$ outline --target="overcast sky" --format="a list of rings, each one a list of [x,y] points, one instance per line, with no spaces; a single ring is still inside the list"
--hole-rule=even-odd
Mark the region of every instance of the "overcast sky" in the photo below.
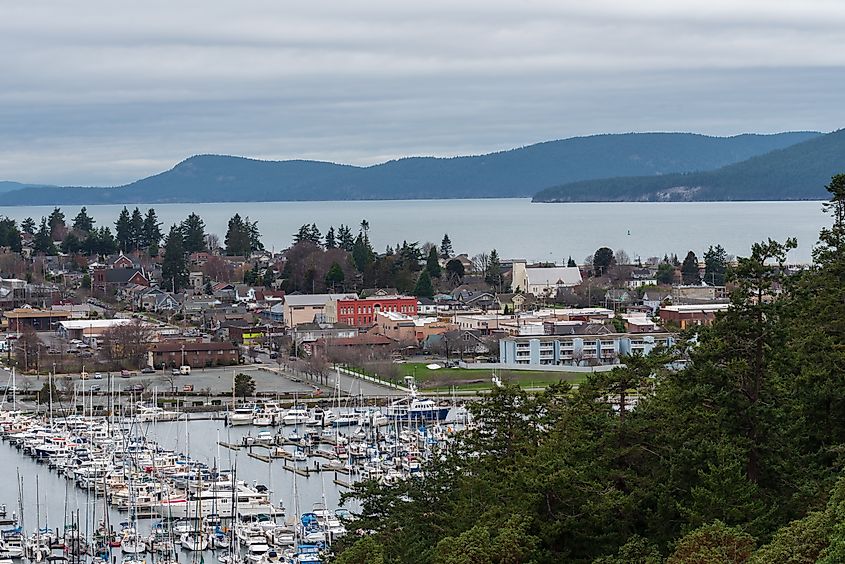
[[[272,159],[307,158],[366,165],[406,155],[448,155],[481,153],[576,135],[634,131],[692,131],[718,135],[808,129],[829,131],[845,125],[845,2],[808,0],[514,1],[482,0],[287,2],[276,0],[133,1],[93,0],[66,2],[0,2],[0,180],[91,185],[119,184],[165,170],[194,153],[220,153]]]

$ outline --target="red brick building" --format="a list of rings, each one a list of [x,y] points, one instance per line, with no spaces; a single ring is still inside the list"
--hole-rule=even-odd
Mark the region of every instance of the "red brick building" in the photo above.
[[[238,346],[230,342],[177,342],[173,341],[156,343],[151,349],[154,365],[157,369],[163,366],[176,367],[186,364],[194,368],[206,366],[223,366],[237,364],[240,358]]]
[[[376,317],[379,312],[393,312],[400,313],[410,316],[416,316],[418,312],[417,297],[395,296],[376,296],[360,299],[339,299],[328,304],[326,310],[327,321],[331,323],[343,323],[358,327],[374,325],[377,321]]]

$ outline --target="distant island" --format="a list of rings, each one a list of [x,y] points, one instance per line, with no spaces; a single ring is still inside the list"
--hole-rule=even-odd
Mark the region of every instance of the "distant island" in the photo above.
[[[50,186],[0,182],[0,205],[134,204],[269,201],[305,201],[532,197],[537,202],[748,199],[795,199],[822,198],[825,183],[833,173],[845,168],[842,131],[825,135],[818,132],[790,132],[767,135],[746,134],[729,137],[715,137],[689,133],[637,133],[597,135],[546,142],[490,154],[449,158],[411,157],[366,167],[305,160],[265,161],[233,156],[199,155],[188,158],[167,171],[122,186],[106,187]]]
[[[628,201],[697,201],[818,200],[826,198],[823,187],[834,175],[845,171],[845,129],[802,142],[786,148],[776,150],[710,171],[586,180],[564,184],[541,191],[534,197],[533,202]]]

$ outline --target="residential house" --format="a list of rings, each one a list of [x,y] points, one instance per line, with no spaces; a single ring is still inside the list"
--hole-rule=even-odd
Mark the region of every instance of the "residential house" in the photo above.
[[[582,281],[580,269],[576,267],[552,266],[528,266],[524,259],[513,260],[511,286],[513,292],[521,291],[539,297],[556,297],[560,291],[580,285]]]

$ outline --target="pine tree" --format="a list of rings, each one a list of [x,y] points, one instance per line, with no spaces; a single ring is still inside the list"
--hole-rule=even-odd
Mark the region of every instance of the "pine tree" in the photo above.
[[[333,226],[330,226],[325,238],[325,245],[326,249],[333,249],[337,247],[337,244],[335,236],[335,231]]]
[[[35,233],[33,241],[33,250],[38,254],[52,255],[56,254],[56,251],[51,234],[51,231],[46,218],[42,217],[38,231]]]
[[[264,246],[260,238],[260,232],[258,226],[258,220],[251,222],[248,216],[244,218],[244,222],[248,235],[251,252],[259,251],[264,249]]]
[[[196,213],[192,213],[182,222],[180,230],[183,236],[183,243],[184,251],[188,256],[192,253],[205,251],[207,247],[205,236],[205,223]]]
[[[333,262],[325,277],[325,285],[333,291],[339,288],[342,288],[345,277],[343,270],[337,262]]]
[[[229,221],[226,235],[224,241],[226,248],[226,254],[232,256],[249,256],[251,253],[250,235],[248,227],[237,212]]]
[[[363,273],[368,266],[374,262],[375,255],[373,250],[363,233],[360,233],[355,240],[352,251],[352,257],[358,271]]]
[[[34,235],[35,231],[36,224],[32,217],[28,217],[21,221],[21,231],[30,235]]]
[[[681,266],[682,283],[686,285],[697,285],[701,283],[701,279],[699,269],[698,260],[694,252],[690,250],[686,256]]]
[[[144,237],[144,219],[138,207],[135,207],[132,213],[129,224],[130,232],[130,249],[135,250],[141,248]]]
[[[413,290],[413,295],[417,297],[426,297],[430,298],[434,296],[434,291],[430,275],[429,276],[428,270],[423,270],[420,275]]]
[[[426,263],[426,269],[429,273],[432,278],[440,278],[441,274],[441,269],[439,261],[439,255],[435,246],[432,246],[429,252]]]
[[[65,216],[61,209],[55,206],[48,219],[48,224],[50,231],[51,241],[62,240],[66,232]]]
[[[485,274],[485,281],[496,291],[500,291],[503,282],[502,269],[499,257],[496,249],[493,249],[490,254],[487,270]]]
[[[184,244],[184,236],[179,226],[173,225],[170,230],[168,235],[165,240],[164,253],[162,264],[162,269],[163,287],[177,291],[187,286],[188,280],[187,253]]]
[[[710,246],[704,254],[705,270],[704,281],[710,285],[719,286],[724,286],[728,263],[727,258],[727,253],[721,245],[716,245],[716,247]]]
[[[573,258],[570,256],[568,259],[567,263],[567,267],[577,267],[577,265]]]
[[[440,247],[440,257],[447,261],[453,254],[453,251],[451,241],[448,234],[444,234]]]
[[[162,239],[161,224],[158,220],[154,208],[149,208],[144,218],[143,227],[143,235],[142,246],[148,249],[149,255],[154,256],[158,254],[158,249]],[[151,251],[155,249],[155,254]]]
[[[124,206],[118,218],[115,222],[116,236],[119,246],[122,251],[128,251],[132,240],[131,223],[131,217],[127,207]]]
[[[338,246],[342,249],[348,252],[352,252],[355,243],[355,239],[352,234],[351,229],[347,226],[340,224],[338,231]]]
[[[95,221],[87,212],[87,208],[83,206],[75,218],[74,217],[73,228],[77,230],[89,233],[93,230]]]

